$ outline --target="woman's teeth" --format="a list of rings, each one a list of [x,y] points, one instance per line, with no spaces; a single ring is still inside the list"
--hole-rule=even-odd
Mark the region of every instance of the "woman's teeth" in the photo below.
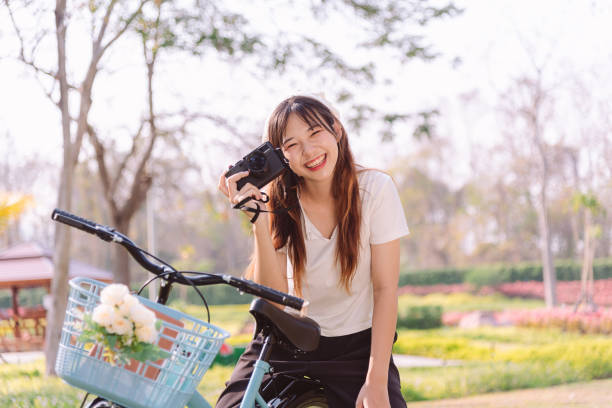
[[[308,162],[310,163],[306,164],[306,167],[311,168],[317,167],[319,165],[325,160],[326,155],[324,154],[319,157],[319,158],[312,162]]]

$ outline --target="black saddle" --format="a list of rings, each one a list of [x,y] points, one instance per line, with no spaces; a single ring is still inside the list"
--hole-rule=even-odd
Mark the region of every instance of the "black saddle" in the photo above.
[[[298,316],[287,313],[265,300],[260,298],[255,298],[250,305],[250,312],[254,317],[257,323],[256,334],[265,330],[274,330],[277,335],[281,334],[281,340],[285,339],[295,347],[300,350],[305,351],[313,351],[318,347],[320,335],[320,327],[315,321],[307,317]]]

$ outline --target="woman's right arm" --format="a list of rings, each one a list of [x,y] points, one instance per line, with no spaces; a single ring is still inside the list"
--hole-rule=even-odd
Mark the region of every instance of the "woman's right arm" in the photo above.
[[[288,292],[288,285],[286,276],[287,260],[287,254],[275,250],[272,240],[269,222],[269,215],[263,212],[253,225],[254,239],[254,252],[252,261],[248,271],[247,278],[251,279],[258,283],[265,285],[286,293]]]
[[[288,289],[286,274],[287,263],[286,254],[275,250],[272,240],[268,213],[261,212],[253,226],[254,238],[254,252],[252,261],[247,270],[246,277],[258,283],[278,290],[286,293]],[[256,187],[249,183],[245,184],[238,192],[236,184],[238,180],[247,176],[249,171],[245,171],[233,175],[227,178],[222,174],[219,181],[219,190],[227,197],[233,205],[250,196],[256,199],[262,199],[262,194]],[[245,212],[251,218],[253,213]],[[246,204],[248,206],[250,202]]]

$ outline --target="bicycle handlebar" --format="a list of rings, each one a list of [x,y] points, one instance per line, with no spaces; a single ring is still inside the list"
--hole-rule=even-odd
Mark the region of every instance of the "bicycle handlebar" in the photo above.
[[[108,242],[115,242],[121,244],[142,267],[158,276],[163,274],[164,278],[180,284],[202,286],[216,284],[227,284],[236,288],[243,292],[267,299],[274,302],[288,306],[297,310],[301,310],[304,300],[251,281],[230,275],[204,274],[198,277],[188,277],[170,267],[152,262],[145,256],[142,249],[137,246],[126,236],[107,226],[98,224],[62,210],[55,209],[52,214],[53,220],[97,236],[101,239]]]

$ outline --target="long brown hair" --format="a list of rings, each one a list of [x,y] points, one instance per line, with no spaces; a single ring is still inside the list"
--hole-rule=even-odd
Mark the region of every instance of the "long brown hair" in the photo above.
[[[305,96],[293,96],[280,103],[269,118],[266,132],[268,140],[276,147],[280,147],[283,141],[290,114],[296,114],[310,126],[319,125],[335,135],[338,142],[338,157],[333,176],[333,187],[332,192],[335,203],[335,214],[337,222],[337,243],[335,251],[335,259],[341,270],[340,283],[348,292],[357,266],[360,246],[361,207],[355,162],[349,146],[345,129],[327,106],[317,99]],[[302,216],[298,198],[298,190],[304,181],[288,169],[283,175],[272,182],[269,191],[271,209],[278,210],[289,208],[287,212],[279,211],[271,214],[271,230],[274,247],[278,249],[286,245],[293,268],[294,289],[300,296],[306,261],[306,251],[301,220]]]

